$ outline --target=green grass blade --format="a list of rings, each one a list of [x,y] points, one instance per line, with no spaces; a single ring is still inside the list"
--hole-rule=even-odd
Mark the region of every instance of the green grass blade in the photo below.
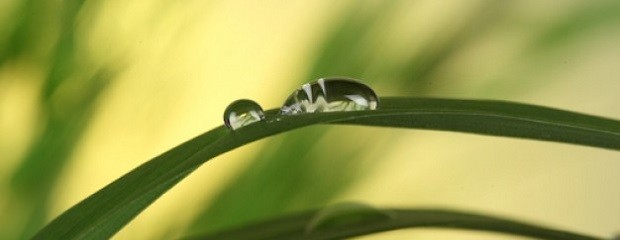
[[[382,98],[383,116],[365,116],[339,122],[339,123],[381,126],[415,128],[454,131],[501,136],[533,139],[576,144],[595,147],[620,150],[620,121],[545,107],[501,101],[481,100],[460,100],[417,98]]]
[[[498,101],[457,100],[414,98],[382,98],[381,110],[369,111],[324,113],[282,117],[279,121],[261,122],[231,132],[223,126],[216,128],[178,146],[133,170],[68,210],[54,220],[34,237],[39,239],[106,238],[110,237],[160,196],[203,163],[218,155],[253,141],[273,135],[309,125],[325,123],[354,124],[458,131],[491,135],[515,137],[579,144],[589,146],[620,150],[620,121],[543,107]],[[266,113],[271,119],[277,110],[271,110]]]
[[[366,219],[362,218],[346,223],[329,226],[312,231],[308,231],[308,226],[312,224],[315,217],[320,211],[311,211],[287,216],[261,222],[209,235],[188,237],[187,240],[210,239],[243,239],[250,240],[283,239],[301,239],[308,240],[331,239],[340,239],[399,229],[412,228],[424,228],[424,227],[486,231],[552,240],[596,240],[600,238],[539,226],[502,218],[462,212],[448,210],[426,209],[389,209],[384,211],[390,214],[389,218]]]

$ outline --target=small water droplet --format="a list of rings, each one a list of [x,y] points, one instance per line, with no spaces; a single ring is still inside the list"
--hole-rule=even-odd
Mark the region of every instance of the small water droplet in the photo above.
[[[255,102],[251,100],[245,99],[241,99],[233,102],[227,107],[224,113],[224,120],[225,124],[229,129],[233,130],[261,121],[265,119],[263,110],[260,105]]]
[[[353,79],[341,78],[322,78],[312,83],[308,83],[303,85],[289,96],[281,108],[280,114],[285,115],[293,115],[306,113],[323,112],[354,111],[367,110],[373,110],[377,109],[379,100],[373,89],[366,85]]]
[[[367,224],[379,221],[384,221],[393,218],[393,213],[389,211],[377,209],[371,206],[362,203],[354,202],[345,202],[326,207],[318,212],[311,220],[305,228],[305,233],[310,234],[311,232],[325,230],[334,228],[350,226],[352,224]]]

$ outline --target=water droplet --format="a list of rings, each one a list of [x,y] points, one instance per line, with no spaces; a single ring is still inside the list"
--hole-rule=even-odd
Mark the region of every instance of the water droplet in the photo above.
[[[265,119],[264,115],[263,110],[260,105],[255,102],[251,100],[245,99],[241,99],[233,102],[227,107],[224,113],[224,120],[225,124],[229,129],[233,130],[261,121]]]
[[[373,89],[368,86],[353,79],[339,78],[322,78],[312,83],[308,83],[303,85],[289,96],[281,108],[280,114],[285,115],[293,115],[306,113],[323,112],[352,111],[369,110],[375,110],[378,106],[378,98]]]
[[[350,226],[352,224],[366,224],[388,220],[393,218],[393,213],[389,211],[377,209],[371,206],[365,204],[354,202],[346,202],[344,203],[339,203],[332,206],[329,206],[319,211],[311,220],[305,229],[305,233],[308,234],[315,231],[319,231],[334,228]]]

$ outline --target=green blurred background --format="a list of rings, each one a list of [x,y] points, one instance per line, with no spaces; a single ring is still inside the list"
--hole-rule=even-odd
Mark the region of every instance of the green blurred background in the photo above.
[[[347,76],[360,79],[374,88],[379,95],[420,96],[509,100],[544,105],[620,119],[620,1],[557,1],[553,0],[493,1],[474,0],[442,1],[423,0],[415,1],[202,1],[84,1],[0,0],[0,239],[21,239],[31,236],[52,218],[141,163],[194,136],[222,124],[222,114],[228,103],[241,98],[253,99],[266,108],[277,108],[299,84],[326,76]],[[358,201],[378,207],[436,207],[483,212],[606,237],[620,231],[620,153],[581,146],[443,132],[344,126],[314,126],[256,142],[212,160],[162,197],[117,234],[115,239],[166,239],[214,231],[270,217],[344,201]],[[425,230],[404,230],[367,236],[363,239],[517,239],[498,235],[429,229]]]

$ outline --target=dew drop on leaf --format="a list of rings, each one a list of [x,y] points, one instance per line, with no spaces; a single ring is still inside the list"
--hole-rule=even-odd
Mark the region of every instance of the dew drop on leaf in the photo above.
[[[279,111],[281,115],[292,115],[308,113],[321,112],[356,111],[365,110],[373,110],[377,109],[379,101],[377,96],[372,88],[356,80],[344,78],[320,78],[316,82],[308,83],[303,85],[289,96]]]
[[[393,218],[393,213],[386,210],[377,209],[368,205],[356,202],[345,202],[326,207],[317,212],[315,216],[313,217],[305,228],[305,233],[310,234],[314,232],[338,228],[346,228],[347,226],[359,224],[372,224],[372,223],[385,221]]]
[[[265,119],[263,110],[260,105],[255,102],[251,100],[245,99],[241,99],[233,102],[227,107],[224,113],[224,120],[225,124],[229,129],[234,130],[238,129],[245,126],[261,121]]]

